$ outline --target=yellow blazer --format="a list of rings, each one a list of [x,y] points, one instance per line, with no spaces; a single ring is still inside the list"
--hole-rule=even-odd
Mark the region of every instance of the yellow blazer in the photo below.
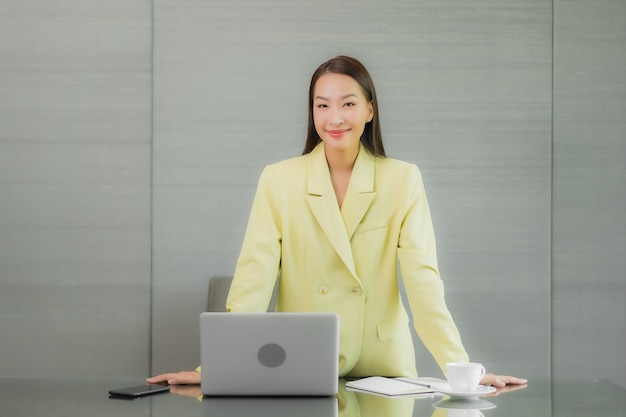
[[[469,360],[457,329],[444,301],[444,288],[438,272],[434,232],[420,172],[415,165],[389,158],[374,157],[361,146],[341,210],[333,189],[324,150],[322,142],[311,153],[267,166],[261,174],[247,229],[227,301],[227,311],[266,311],[279,272],[277,311],[337,312],[340,316],[340,376],[416,376],[415,356],[408,317],[398,289],[397,268],[398,262],[418,335],[445,373],[445,362]]]

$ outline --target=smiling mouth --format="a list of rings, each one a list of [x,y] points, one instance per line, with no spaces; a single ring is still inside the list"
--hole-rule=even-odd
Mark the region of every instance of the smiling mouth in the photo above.
[[[349,130],[327,130],[327,132],[330,136],[335,138],[339,138],[346,134]]]

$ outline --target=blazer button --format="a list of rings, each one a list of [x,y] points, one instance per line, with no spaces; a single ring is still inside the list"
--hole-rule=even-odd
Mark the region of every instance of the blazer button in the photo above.
[[[359,287],[354,287],[352,290],[352,292],[353,294],[358,296],[362,295],[362,289]]]
[[[319,293],[322,294],[326,294],[328,291],[327,287],[323,286],[320,286],[319,289]]]

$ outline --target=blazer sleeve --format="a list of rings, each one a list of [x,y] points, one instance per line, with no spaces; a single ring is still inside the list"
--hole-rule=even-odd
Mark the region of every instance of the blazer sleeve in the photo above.
[[[254,198],[244,239],[226,304],[227,311],[236,311],[261,312],[267,310],[277,278],[281,256],[281,227],[277,176],[272,166],[268,166],[263,171],[259,179],[256,193]]]
[[[449,362],[468,361],[469,359],[461,340],[459,332],[447,307],[444,296],[444,286],[440,276],[437,264],[435,237],[429,208],[421,175],[417,166],[411,165],[406,182],[410,187],[398,243],[398,255],[401,272],[412,314],[415,328],[421,340],[433,356],[445,375],[445,364]]]

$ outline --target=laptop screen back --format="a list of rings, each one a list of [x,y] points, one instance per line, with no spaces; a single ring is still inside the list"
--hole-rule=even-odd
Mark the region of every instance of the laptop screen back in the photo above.
[[[202,392],[206,395],[218,395],[263,396],[267,395],[288,396],[320,396],[335,395],[338,389],[339,316],[334,313],[211,313],[201,313],[200,321],[202,380]]]

